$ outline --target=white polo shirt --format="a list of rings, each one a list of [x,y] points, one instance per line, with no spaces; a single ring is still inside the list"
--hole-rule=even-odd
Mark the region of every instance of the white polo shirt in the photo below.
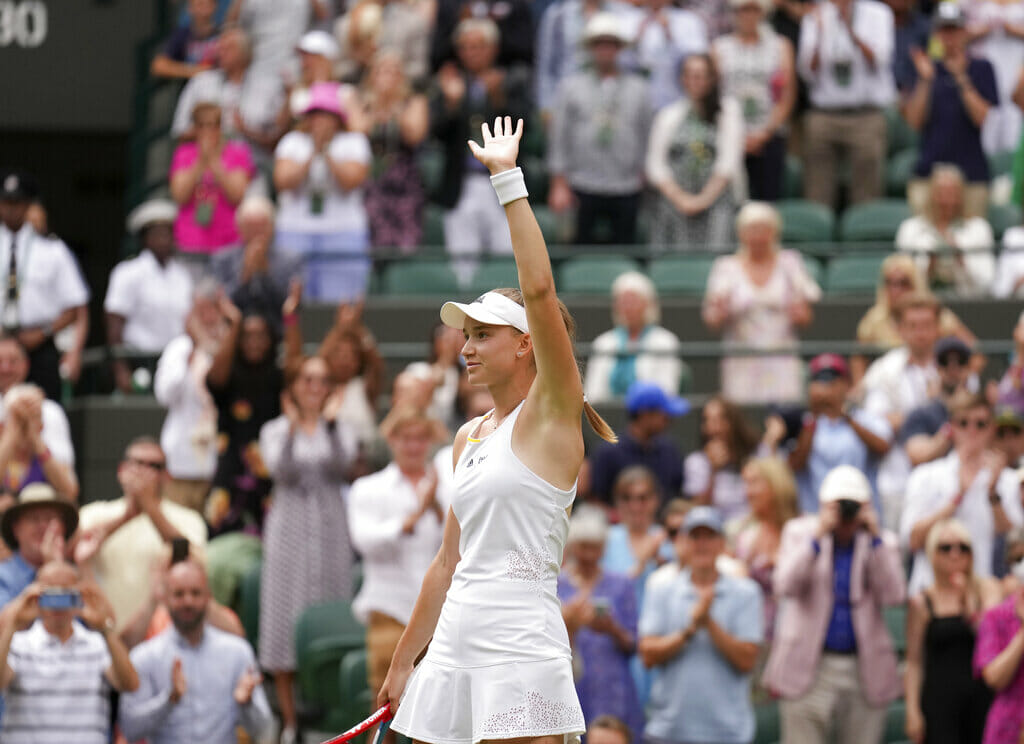
[[[909,547],[911,531],[916,523],[934,514],[951,501],[959,489],[960,477],[960,459],[954,451],[944,458],[923,464],[913,470],[907,483],[905,500],[899,530],[901,542],[905,549]],[[964,524],[971,536],[973,552],[973,572],[979,576],[992,576],[995,529],[991,506],[988,501],[988,487],[991,477],[989,469],[982,469],[972,482],[954,516]],[[998,479],[996,489],[1008,519],[1016,526],[1024,525],[1024,508],[1022,508],[1020,484],[1015,471],[1007,468],[1003,470]],[[914,555],[913,567],[908,588],[909,597],[934,583],[933,572],[924,551],[917,551]]]
[[[119,263],[111,273],[104,305],[105,311],[125,318],[123,344],[129,347],[151,352],[159,352],[176,337],[183,333],[185,319],[190,309],[193,284],[190,274],[180,263],[171,258],[163,267],[149,250],[143,250],[137,257]]]
[[[73,622],[71,636],[65,644],[46,631],[40,619],[27,630],[14,633],[7,660],[15,676],[5,692],[6,707],[3,714],[0,740],[7,744],[60,744],[73,741],[77,744],[106,744],[109,740],[110,725],[109,686],[104,675],[113,662],[103,635]]]
[[[347,498],[348,522],[352,544],[363,558],[364,576],[362,587],[353,604],[354,615],[365,624],[371,611],[383,613],[404,624],[408,622],[417,598],[423,578],[441,544],[443,532],[443,520],[447,513],[450,500],[446,486],[450,478],[439,478],[437,498],[441,508],[441,520],[430,510],[419,519],[412,534],[403,533],[402,526],[407,516],[419,508],[419,499],[413,486],[403,475],[397,465],[391,463],[379,472],[357,479],[352,485]]]
[[[801,24],[797,66],[800,75],[807,82],[810,100],[814,107],[828,109],[868,107],[881,108],[892,104],[896,99],[895,83],[891,65],[894,49],[895,32],[893,14],[887,5],[876,0],[854,0],[852,26],[857,37],[873,51],[875,65],[869,65],[842,22],[835,4],[826,0],[804,16]],[[819,52],[819,65],[817,71],[811,71],[811,62],[816,48]],[[821,17],[820,34],[818,18],[819,12]]]
[[[0,318],[4,317],[7,298],[7,283],[10,264],[12,239],[16,246],[16,264],[19,288],[18,311],[18,325],[26,327],[45,326],[54,322],[64,310],[89,303],[90,294],[73,256],[65,244],[58,239],[39,236],[29,224],[25,223],[17,233],[12,233],[6,226],[0,225]]]

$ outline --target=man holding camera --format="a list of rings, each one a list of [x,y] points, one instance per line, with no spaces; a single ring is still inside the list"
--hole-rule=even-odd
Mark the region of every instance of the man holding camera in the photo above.
[[[819,513],[790,520],[783,529],[774,577],[775,594],[782,599],[775,627],[775,637],[763,678],[764,684],[781,698],[781,744],[813,744],[826,742],[833,725],[844,734],[847,744],[877,744],[884,729],[887,705],[902,695],[895,652],[882,615],[883,606],[904,602],[905,584],[896,535],[880,529],[877,514],[871,504],[871,488],[863,473],[851,465],[840,465],[825,475],[819,494]]]
[[[72,740],[80,744],[106,744],[110,739],[110,688],[130,692],[138,687],[138,678],[125,647],[115,632],[113,613],[109,603],[96,585],[81,582],[77,570],[70,564],[55,561],[46,564],[38,572],[37,579],[14,600],[8,621],[0,629],[0,687],[5,691],[6,703],[0,741],[11,743]]]

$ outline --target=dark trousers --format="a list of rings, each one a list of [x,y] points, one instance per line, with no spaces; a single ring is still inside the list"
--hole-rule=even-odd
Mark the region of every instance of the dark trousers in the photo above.
[[[40,346],[29,352],[29,370],[27,381],[35,384],[42,388],[47,398],[61,402],[61,380],[59,371],[60,359],[60,354],[51,335]]]
[[[574,190],[578,206],[575,242],[582,245],[589,245],[605,243],[631,245],[637,243],[637,214],[639,206],[639,193],[617,196],[596,195]],[[608,224],[607,231],[599,230],[599,223],[604,218]]]
[[[774,202],[782,198],[785,170],[786,144],[784,137],[776,134],[765,144],[759,154],[746,156],[745,163],[748,179],[748,187],[751,200]]]

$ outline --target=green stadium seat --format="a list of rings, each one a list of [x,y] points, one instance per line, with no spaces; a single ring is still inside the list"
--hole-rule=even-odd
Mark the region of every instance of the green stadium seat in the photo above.
[[[258,650],[260,593],[261,565],[255,565],[242,579],[239,590],[239,618],[245,631],[246,637],[253,649]]]
[[[444,243],[444,231],[443,216],[444,210],[439,206],[433,204],[429,204],[424,207],[423,214],[423,228],[421,240],[421,246],[428,247],[435,249],[443,249]]]
[[[1012,175],[1015,152],[1011,150],[988,155],[988,160],[990,171],[990,177],[993,179],[999,176],[1006,175]]]
[[[678,393],[681,395],[689,394],[693,389],[693,372],[691,366],[683,360],[680,360],[680,379]]]
[[[887,161],[885,174],[886,194],[890,197],[895,198],[906,197],[907,189],[907,184],[912,177],[914,168],[918,158],[918,152],[916,148],[907,148],[894,153]]]
[[[547,148],[546,137],[546,130],[539,111],[534,111],[524,121],[524,131],[520,155],[525,158],[526,156],[545,157]]]
[[[859,242],[878,242],[891,244],[894,240],[900,224],[911,215],[911,210],[905,199],[880,199],[849,207],[841,216],[839,228],[839,240],[844,243]]]
[[[523,159],[522,168],[526,184],[530,197],[531,204],[537,205],[546,204],[548,196],[549,182],[549,176],[545,161],[540,157],[532,156]]]
[[[367,653],[365,649],[357,649],[346,654],[341,663],[339,670],[339,689],[346,720],[354,722],[364,719],[372,712],[374,700],[373,693],[368,686],[367,667]],[[369,741],[371,737],[367,734],[352,740],[357,743]]]
[[[559,216],[543,204],[538,204],[533,207],[534,216],[537,221],[547,245],[558,245],[565,242],[562,238],[561,233]]]
[[[907,613],[906,605],[896,605],[883,608],[883,617],[893,642],[894,649],[901,658],[905,655],[907,643],[906,631]]]
[[[818,259],[810,255],[804,254],[802,257],[805,268],[812,279],[820,286],[822,283],[824,274],[822,264]]]
[[[602,255],[580,256],[568,259],[559,267],[556,274],[558,291],[572,293],[608,294],[612,283],[620,274],[630,271],[638,271],[640,267],[635,260],[625,257]]]
[[[390,295],[420,295],[451,294],[459,291],[458,282],[448,262],[444,260],[426,260],[409,259],[394,262],[384,268],[381,279],[381,292]]]
[[[702,297],[705,291],[707,280],[716,256],[704,254],[683,254],[657,257],[652,260],[649,269],[649,275],[659,293],[664,296],[673,295],[677,296]]]
[[[421,179],[426,193],[429,194],[439,188],[443,177],[444,167],[444,151],[437,143],[424,145],[417,154],[417,164]]]
[[[1013,204],[993,205],[988,206],[987,218],[992,228],[996,241],[1001,240],[1006,230],[1022,223],[1022,212],[1020,206]]]
[[[786,158],[783,181],[783,196],[787,199],[800,199],[804,197],[803,188],[803,165],[801,160],[797,157],[789,154]]]
[[[907,739],[905,727],[906,719],[905,720],[906,710],[905,701],[901,699],[893,702],[888,706],[886,713],[886,720],[885,731],[883,741],[887,744],[896,744]]]
[[[756,705],[754,709],[755,713],[756,727],[754,744],[777,744],[780,739],[780,715],[778,703],[773,701]]]
[[[877,286],[881,264],[888,254],[858,254],[832,257],[825,271],[825,292],[835,295],[859,295],[866,296],[873,295]]]
[[[892,107],[885,110],[887,129],[887,150],[889,155],[911,148],[917,148],[918,134],[905,120],[897,107]]]
[[[336,601],[310,606],[302,613],[295,627],[295,643],[297,666],[296,678],[299,695],[298,703],[305,724],[318,730],[341,731],[351,725],[340,685],[340,671],[343,659],[350,653],[365,648],[365,629],[352,615],[350,603],[346,601]]]
[[[504,287],[518,287],[518,274],[514,259],[510,258],[492,258],[481,264],[466,290],[468,294],[480,295],[495,288]]]
[[[784,244],[799,242],[828,243],[833,239],[835,227],[835,215],[828,206],[815,202],[802,199],[788,199],[779,201],[774,204],[782,219],[783,223],[781,239]]]

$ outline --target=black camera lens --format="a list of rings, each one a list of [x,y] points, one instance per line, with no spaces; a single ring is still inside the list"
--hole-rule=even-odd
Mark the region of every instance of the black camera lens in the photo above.
[[[840,520],[844,522],[849,522],[854,520],[857,516],[861,508],[861,502],[849,499],[839,499]]]

